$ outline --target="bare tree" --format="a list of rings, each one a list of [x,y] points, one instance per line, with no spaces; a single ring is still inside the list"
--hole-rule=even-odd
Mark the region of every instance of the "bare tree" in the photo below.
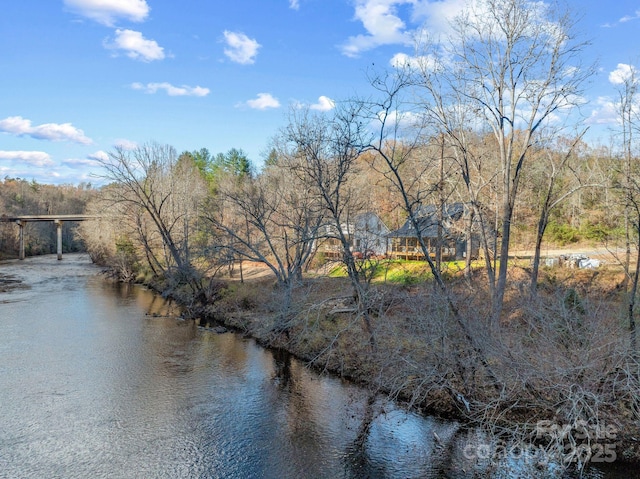
[[[586,45],[575,38],[573,16],[553,9],[546,4],[519,0],[481,0],[472,4],[451,24],[453,32],[447,44],[421,42],[419,46],[420,56],[417,61],[421,75],[417,84],[425,92],[424,103],[428,115],[445,126],[442,130],[453,137],[453,144],[462,151],[463,156],[469,154],[468,144],[461,135],[461,130],[473,129],[492,132],[494,154],[499,160],[499,168],[496,173],[499,184],[500,241],[498,270],[492,289],[492,315],[495,323],[500,316],[505,292],[512,221],[521,179],[532,147],[536,144],[540,130],[558,115],[568,113],[578,102],[582,86],[594,69],[580,65],[579,54]],[[465,122],[452,123],[447,117],[453,111],[465,113],[453,117]],[[467,168],[463,176],[473,171]]]
[[[194,222],[198,216],[198,210],[206,194],[206,187],[195,165],[190,160],[179,161],[175,149],[167,145],[149,144],[129,150],[119,147],[109,154],[109,159],[102,161],[104,172],[103,178],[113,182],[105,191],[105,200],[124,214],[118,221],[133,220],[132,229],[137,232],[140,243],[143,247],[150,267],[165,276],[190,285],[195,289],[199,288],[198,278],[191,263],[189,249],[189,238]]]
[[[279,287],[284,293],[282,305],[282,317],[286,316],[290,305],[292,288],[302,280],[302,271],[312,252],[318,229],[322,222],[322,213],[306,187],[298,182],[296,177],[289,168],[277,163],[269,166],[257,177],[238,178],[229,176],[218,182],[216,196],[203,216],[213,228],[213,240],[217,248],[232,255],[264,264],[273,272]]]
[[[331,116],[317,114],[313,115],[309,110],[296,108],[291,110],[289,123],[281,135],[281,154],[285,165],[293,171],[316,199],[319,206],[325,210],[325,231],[340,242],[342,258],[356,298],[358,315],[362,317],[365,330],[369,338],[371,346],[375,348],[375,339],[370,316],[371,301],[369,284],[371,277],[368,273],[373,270],[370,259],[357,260],[352,249],[352,237],[355,232],[357,214],[364,212],[357,192],[350,186],[350,179],[357,174],[357,160],[362,151],[362,139],[368,134],[361,120],[361,111],[364,106],[360,103],[347,103],[339,106]]]
[[[624,160],[624,170],[621,185],[624,194],[625,206],[625,232],[626,254],[624,264],[626,278],[633,278],[630,287],[627,280],[625,284],[628,295],[627,313],[631,338],[632,350],[636,352],[636,322],[634,312],[638,287],[640,280],[640,185],[637,159],[634,154],[637,147],[635,133],[640,132],[640,112],[638,92],[639,82],[636,67],[629,65],[626,74],[621,76],[618,86],[618,92],[619,100],[618,104],[619,120],[622,136],[622,153]],[[631,245],[634,241],[637,258],[635,272],[631,275],[630,263],[631,259]]]
[[[407,101],[406,95],[412,85],[411,71],[407,69],[399,69],[393,74],[372,77],[371,83],[378,93],[378,98],[353,101],[365,103],[366,123],[376,132],[374,137],[369,138],[369,142],[362,145],[364,150],[375,153],[370,164],[394,187],[401,199],[403,209],[416,235],[418,244],[434,278],[434,283],[465,340],[461,347],[476,355],[477,360],[481,363],[491,384],[496,388],[500,389],[500,381],[488,359],[486,353],[460,313],[454,297],[443,276],[431,256],[430,251],[422,232],[420,213],[422,207],[432,201],[437,203],[439,197],[441,160],[441,151],[436,148],[436,154],[424,154],[428,151],[424,143],[425,138],[437,138],[439,130],[432,128],[432,122],[428,121],[415,108],[417,104]]]
[[[576,162],[577,157],[576,150],[586,130],[585,130],[561,151],[559,144],[555,146],[550,145],[537,153],[542,159],[538,168],[532,168],[532,174],[536,176],[537,181],[545,182],[540,186],[539,211],[539,216],[537,224],[530,287],[531,296],[536,296],[543,237],[549,223],[551,212],[568,198],[583,188],[600,186],[598,183],[584,183],[589,178],[583,178],[583,174]]]
[[[366,138],[361,149],[375,152],[370,163],[394,188],[401,198],[403,208],[416,233],[418,243],[437,285],[445,295],[452,311],[457,311],[441,273],[432,259],[428,246],[422,236],[419,217],[422,206],[436,200],[440,185],[440,155],[433,157],[424,154],[424,136],[428,134],[428,124],[423,122],[421,117],[412,110],[415,106],[408,102],[405,96],[412,83],[412,79],[409,70],[400,69],[392,74],[378,75],[371,78],[370,82],[379,95],[377,99],[361,100],[353,100],[365,104],[367,108],[363,113],[375,132],[374,136]]]

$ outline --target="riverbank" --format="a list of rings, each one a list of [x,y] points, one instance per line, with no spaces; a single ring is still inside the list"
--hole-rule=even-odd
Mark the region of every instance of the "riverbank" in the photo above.
[[[369,393],[337,378],[316,374],[287,354],[276,354],[237,334],[217,334],[178,317],[180,309],[146,288],[107,281],[88,260],[81,265],[66,255],[60,263],[43,256],[24,262],[0,263],[0,277],[10,274],[26,280],[21,288],[0,294],[0,405],[0,476],[8,478],[143,478],[169,479],[203,477],[246,478],[261,477],[291,479],[303,477],[357,479],[364,477],[394,479],[446,476],[448,471],[470,471],[454,477],[471,479],[483,470],[470,470],[463,459],[452,461],[434,448],[435,435],[446,442],[447,450],[460,451],[474,439],[458,433],[458,425],[408,413],[381,398],[372,405]],[[372,428],[363,447],[358,432]],[[373,414],[384,406],[385,415]]]
[[[506,313],[495,338],[489,335],[482,305],[488,300],[480,288],[470,291],[468,283],[451,280],[456,302],[475,341],[472,350],[430,283],[404,284],[381,283],[372,285],[372,323],[377,345],[372,348],[359,317],[355,314],[348,280],[320,275],[308,277],[294,289],[290,309],[282,310],[282,293],[269,276],[246,270],[244,284],[235,278],[213,279],[216,302],[198,306],[192,296],[176,294],[194,320],[203,325],[219,323],[256,338],[262,345],[289,351],[317,369],[333,373],[404,403],[408,409],[455,419],[478,426],[499,437],[543,448],[552,457],[559,452],[581,453],[583,461],[587,452],[602,462],[612,461],[638,464],[638,382],[627,346],[628,332],[620,319],[620,274],[614,269],[584,270],[547,269],[542,279],[540,299],[534,303],[525,299],[516,285],[508,291]],[[58,262],[54,256],[0,263],[0,275],[14,290],[8,297],[11,302],[27,300],[29,287],[65,292],[65,275],[95,275],[103,271],[81,255],[71,255]],[[527,270],[514,269],[512,279],[525,283]],[[487,367],[504,385],[497,391]]]
[[[192,305],[191,314],[203,324],[218,323],[244,332],[268,347],[286,350],[318,369],[333,373],[403,402],[409,409],[459,420],[508,435],[513,439],[543,446],[547,452],[575,462],[587,462],[604,450],[615,451],[616,461],[640,464],[640,409],[639,366],[629,349],[629,331],[623,319],[622,274],[614,267],[595,270],[544,269],[537,299],[526,298],[527,269],[513,267],[503,319],[496,329],[487,321],[489,297],[478,277],[470,285],[461,278],[452,280],[450,285],[465,326],[463,330],[431,283],[403,284],[380,283],[371,285],[372,306],[369,312],[376,345],[372,348],[361,317],[357,315],[348,280],[323,276],[308,277],[293,290],[291,305],[285,312],[282,308],[282,293],[268,276],[239,283],[237,276],[230,281],[215,280],[218,290],[216,303],[193,307],[192,298],[182,298],[183,303]],[[607,438],[602,436],[601,431],[609,431]]]

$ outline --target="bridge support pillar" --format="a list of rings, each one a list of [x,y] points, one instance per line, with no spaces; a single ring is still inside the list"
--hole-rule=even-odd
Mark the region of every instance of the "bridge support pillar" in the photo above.
[[[62,223],[64,223],[60,220],[54,220],[55,225],[56,223],[57,231],[57,258],[58,260],[62,260]]]
[[[19,220],[15,222],[18,224],[19,228],[19,259],[24,261],[25,257],[24,234],[24,223]]]

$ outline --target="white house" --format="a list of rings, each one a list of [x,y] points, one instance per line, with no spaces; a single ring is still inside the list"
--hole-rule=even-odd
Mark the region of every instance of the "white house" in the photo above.
[[[351,251],[358,256],[372,255],[377,256],[382,256],[386,254],[388,247],[388,236],[390,231],[378,215],[372,212],[368,212],[356,216],[352,223],[341,225],[342,232],[345,234],[350,244]],[[339,259],[342,257],[342,246],[338,235],[337,228],[333,225],[326,225],[320,228],[316,251],[323,254],[326,258]]]

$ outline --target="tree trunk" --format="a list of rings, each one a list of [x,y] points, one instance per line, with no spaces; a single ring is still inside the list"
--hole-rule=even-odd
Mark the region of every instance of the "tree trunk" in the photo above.
[[[636,323],[634,314],[635,300],[637,292],[639,280],[640,280],[640,243],[638,243],[638,247],[636,250],[637,256],[635,272],[634,271],[632,285],[629,294],[628,314],[630,337],[630,344],[633,356],[635,357],[637,350]],[[638,228],[638,232],[640,235],[640,228]]]
[[[465,270],[465,277],[470,280],[472,276],[471,264],[473,252],[473,210],[469,208],[468,215],[468,220],[466,238],[466,247]]]
[[[533,260],[532,265],[531,281],[530,286],[530,291],[531,297],[535,297],[537,293],[537,284],[539,272],[539,267],[541,256],[541,246],[543,237],[547,224],[546,218],[541,217],[538,224],[537,234]]]
[[[499,257],[499,265],[497,282],[493,298],[492,311],[492,320],[493,326],[498,326],[502,310],[507,281],[509,248],[512,212],[512,205],[507,201],[504,206],[502,232],[502,236]]]

